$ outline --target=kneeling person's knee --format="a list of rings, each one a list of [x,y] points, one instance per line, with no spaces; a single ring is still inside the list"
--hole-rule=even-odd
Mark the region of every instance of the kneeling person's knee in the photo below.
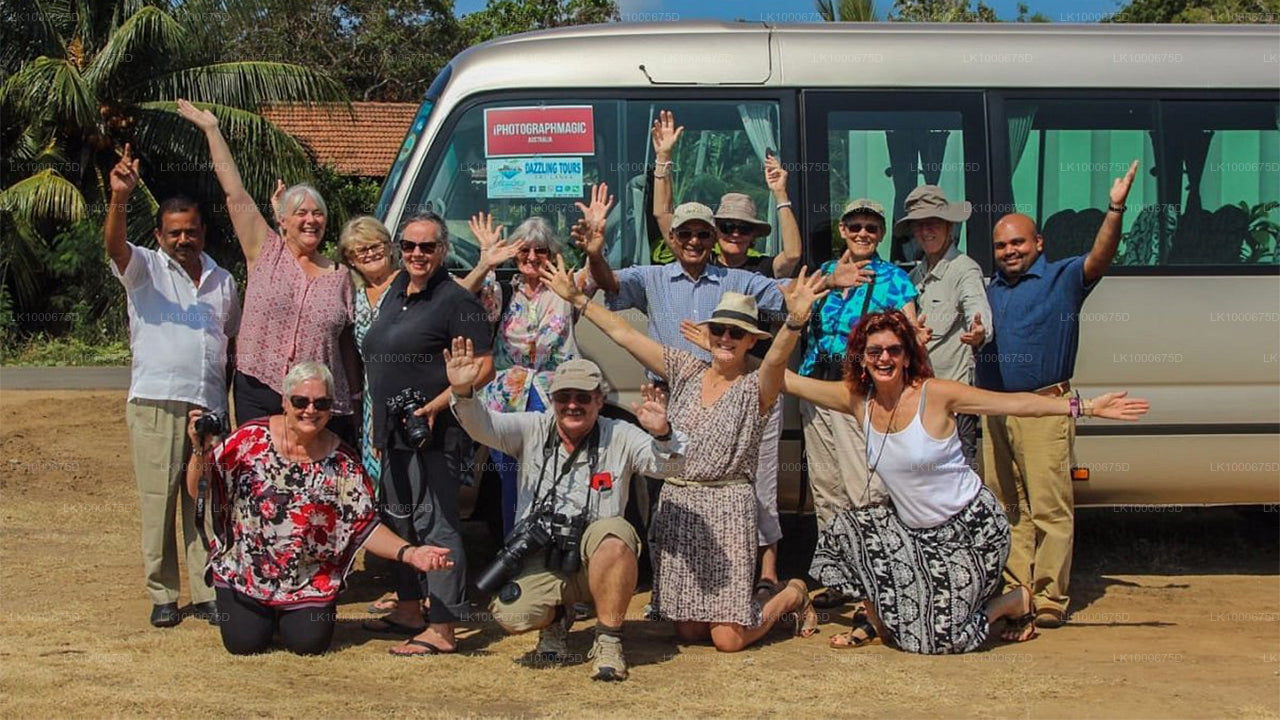
[[[504,594],[509,591],[505,586],[493,600],[492,609],[494,620],[508,633],[517,634],[539,629],[547,626],[553,619],[556,607],[562,603],[562,593],[558,579],[550,572],[543,571],[539,573],[526,575],[512,582],[519,590],[518,595],[504,600]]]

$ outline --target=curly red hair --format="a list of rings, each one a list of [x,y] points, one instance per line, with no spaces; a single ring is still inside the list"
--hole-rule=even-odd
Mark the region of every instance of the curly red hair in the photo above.
[[[913,324],[901,310],[893,309],[882,312],[870,313],[862,317],[850,334],[845,361],[844,380],[854,390],[867,395],[871,389],[872,381],[862,363],[869,335],[886,330],[893,332],[902,344],[908,361],[903,371],[905,384],[911,387],[916,381],[935,377],[926,348],[918,342]]]

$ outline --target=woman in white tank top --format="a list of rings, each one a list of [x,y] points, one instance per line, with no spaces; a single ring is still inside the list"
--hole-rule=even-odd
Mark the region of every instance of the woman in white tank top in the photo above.
[[[885,504],[846,510],[835,517],[820,536],[810,572],[822,584],[848,594],[867,598],[865,622],[856,617],[853,631],[832,638],[832,647],[857,647],[890,638],[903,650],[931,654],[967,652],[982,646],[995,620],[1008,619],[1003,638],[1020,642],[1035,637],[1030,590],[1022,586],[1000,596],[1001,574],[1009,549],[1010,531],[1004,510],[964,461],[955,423],[955,413],[1023,416],[1084,415],[1117,420],[1136,420],[1149,409],[1146,400],[1126,398],[1125,393],[1106,393],[1092,400],[1021,393],[996,393],[933,377],[927,354],[905,315],[895,310],[865,316],[850,336],[844,381],[821,381],[787,372],[784,391],[827,408],[852,414],[866,427],[868,472],[883,481],[890,500]]]

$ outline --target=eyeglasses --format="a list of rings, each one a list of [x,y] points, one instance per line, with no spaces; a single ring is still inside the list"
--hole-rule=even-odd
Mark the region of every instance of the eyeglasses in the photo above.
[[[306,396],[293,395],[289,397],[289,401],[292,407],[297,410],[306,410],[308,406],[313,405],[317,411],[327,411],[331,409],[333,404],[333,398],[329,397],[310,398]]]
[[[844,222],[843,226],[849,233],[857,233],[864,229],[869,233],[878,235],[881,231],[880,224],[874,223]]]
[[[739,327],[726,325],[719,323],[708,323],[708,329],[712,336],[722,336],[727,332],[730,338],[734,340],[742,340],[748,332],[744,329]]]
[[[886,353],[893,359],[898,359],[904,356],[905,350],[903,345],[899,344],[886,347],[868,346],[864,352],[865,356],[870,359],[877,359]]]
[[[695,238],[700,241],[705,241],[710,240],[713,236],[712,232],[708,230],[690,231],[692,230],[677,230],[675,234],[678,240],[682,242],[687,242],[691,239]]]
[[[573,401],[580,405],[587,405],[591,404],[595,396],[591,393],[583,391],[578,392],[568,391],[559,391],[551,395],[554,403],[566,405]]]
[[[744,222],[720,221],[717,225],[720,232],[725,235],[732,235],[736,234],[747,235],[753,234],[754,226]]]
[[[415,249],[425,254],[430,255],[435,253],[441,244],[437,241],[433,240],[421,242],[415,242],[407,240],[401,240],[400,244],[401,252],[406,255],[412,253]]]
[[[539,257],[548,257],[550,254],[550,248],[543,246],[541,247],[528,247],[522,248],[517,251],[517,256],[526,256],[531,253]]]
[[[378,259],[384,257],[386,253],[386,246],[379,244],[360,247],[352,249],[349,254],[353,257],[362,260],[369,260]]]

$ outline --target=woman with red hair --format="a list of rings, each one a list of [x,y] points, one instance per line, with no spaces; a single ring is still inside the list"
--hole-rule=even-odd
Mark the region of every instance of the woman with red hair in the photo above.
[[[918,342],[913,324],[899,309],[865,315],[851,333],[843,381],[822,381],[786,372],[785,391],[815,404],[852,415],[866,428],[868,485],[876,475],[888,490],[886,503],[841,511],[820,535],[810,572],[824,586],[867,599],[865,617],[856,616],[852,631],[831,638],[833,648],[861,647],[890,637],[900,649],[929,655],[972,651],[982,645],[996,619],[1008,619],[1003,639],[1023,642],[1035,636],[1031,589],[1021,586],[1000,596],[1001,574],[1010,545],[1010,527],[1002,507],[964,459],[954,417],[958,413],[1024,416],[1083,415],[1118,420],[1136,420],[1149,409],[1146,400],[1127,398],[1124,392],[1103,394],[1091,400],[1074,397],[1049,397],[1028,393],[997,393],[934,377],[925,348]]]

